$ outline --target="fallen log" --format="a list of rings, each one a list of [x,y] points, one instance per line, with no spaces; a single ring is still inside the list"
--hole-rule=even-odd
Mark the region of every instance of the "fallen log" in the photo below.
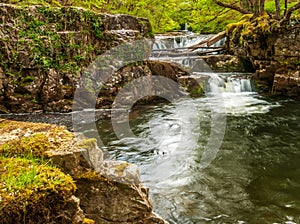
[[[160,52],[164,51],[173,52],[185,52],[182,50],[187,50],[190,48],[188,47],[183,47],[181,48],[164,49],[156,49],[151,51],[154,52]],[[196,49],[205,49],[210,50],[214,49],[218,49],[221,47],[200,47]]]
[[[206,40],[202,41],[197,44],[190,46],[189,49],[193,51],[194,50],[201,47],[206,44],[208,47],[212,45],[225,37],[226,37],[226,31],[223,31]]]
[[[217,47],[219,48],[207,48],[210,50],[205,51],[201,51],[193,52],[189,51],[173,52],[159,51],[161,52],[155,51],[157,52],[152,52],[151,57],[188,57],[192,56],[203,55],[216,52],[216,53],[219,52],[223,51],[226,48],[222,47]]]

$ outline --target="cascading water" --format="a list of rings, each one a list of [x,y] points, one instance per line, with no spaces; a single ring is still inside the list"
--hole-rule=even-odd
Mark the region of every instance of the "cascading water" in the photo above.
[[[156,36],[155,41],[153,48],[153,50],[162,50],[183,49],[187,48],[198,43],[206,40],[212,37],[214,35],[204,35],[190,34],[188,35],[168,36],[163,36],[165,35],[160,36]],[[219,47],[225,44],[225,39],[221,39],[221,40],[212,45],[211,47]]]
[[[219,74],[213,73],[207,64],[195,53],[188,53],[185,55],[177,51],[178,56],[171,51],[178,49],[185,49],[185,50],[189,47],[198,43],[206,40],[212,37],[212,35],[201,35],[189,34],[191,35],[175,36],[162,36],[156,37],[153,49],[154,52],[161,50],[165,51],[162,57],[160,54],[156,54],[150,59],[157,60],[167,60],[178,63],[190,68],[193,68],[191,76],[196,77],[209,77],[209,80],[206,86],[206,92],[212,93],[231,92],[237,93],[244,92],[254,92],[250,79],[246,76],[237,75],[228,73],[229,74]],[[213,45],[213,47],[222,46],[224,43],[225,39],[221,39]],[[166,52],[169,51],[169,56]]]

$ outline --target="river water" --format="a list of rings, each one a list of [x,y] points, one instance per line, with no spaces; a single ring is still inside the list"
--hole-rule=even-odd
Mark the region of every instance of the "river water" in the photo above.
[[[110,158],[131,162],[139,165],[142,181],[145,185],[150,187],[155,211],[161,215],[169,222],[178,224],[189,223],[300,223],[300,143],[299,139],[300,127],[300,103],[290,100],[282,100],[259,96],[246,74],[225,73],[227,74],[209,74],[213,77],[217,77],[220,82],[208,82],[205,96],[197,99],[184,99],[174,103],[149,106],[141,106],[130,112],[130,127],[136,137],[118,139],[115,135],[110,120],[102,120],[97,123],[99,133],[108,153]],[[202,158],[206,152],[209,142],[220,141],[220,136],[219,132],[224,132],[218,150],[208,165],[203,167]],[[176,39],[171,40],[170,48],[181,48],[186,46]],[[159,38],[154,48],[166,48],[163,38]],[[216,113],[223,120],[213,120]],[[183,38],[188,44],[192,43]]]
[[[155,211],[171,223],[181,224],[204,223],[284,223],[289,224],[300,223],[300,143],[299,139],[300,127],[300,107],[299,102],[283,99],[264,97],[257,94],[247,74],[225,73],[221,74],[207,73],[207,71],[196,75],[210,76],[212,81],[207,83],[205,96],[198,98],[185,98],[172,103],[164,103],[153,105],[139,106],[130,112],[130,127],[136,137],[117,138],[110,119],[102,119],[97,122],[98,133],[104,145],[104,149],[108,158],[131,162],[139,165],[142,183],[149,187]],[[34,120],[46,120],[48,116],[48,122],[60,123],[59,119],[55,120],[56,115],[33,116],[23,118]],[[202,158],[207,153],[209,142],[212,142],[213,155],[207,164],[203,166]],[[171,48],[180,48],[186,46],[177,39],[172,40]],[[161,37],[155,47],[166,46]],[[70,120],[65,117],[70,115],[58,115],[64,120]],[[186,43],[193,44],[195,43],[182,38]],[[95,130],[88,130],[95,135]]]

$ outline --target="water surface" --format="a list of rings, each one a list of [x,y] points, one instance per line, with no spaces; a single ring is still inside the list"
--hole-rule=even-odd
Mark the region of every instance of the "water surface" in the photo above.
[[[300,223],[300,148],[299,137],[300,126],[299,103],[292,101],[282,101],[263,98],[253,92],[225,93],[222,99],[225,103],[226,113],[226,130],[222,144],[214,161],[205,169],[201,168],[201,158],[210,136],[211,126],[212,107],[218,105],[219,101],[209,96],[192,100],[186,100],[173,104],[164,104],[153,106],[144,106],[131,112],[131,128],[137,137],[133,138],[117,139],[114,135],[112,127],[108,120],[98,122],[99,133],[107,148],[110,158],[132,162],[139,165],[143,183],[150,187],[155,210],[171,223]],[[188,108],[197,108],[196,113]]]

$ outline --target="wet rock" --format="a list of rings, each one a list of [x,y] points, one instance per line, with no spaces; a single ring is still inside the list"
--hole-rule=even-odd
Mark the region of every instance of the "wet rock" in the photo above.
[[[207,76],[198,77],[188,76],[183,76],[178,79],[178,82],[189,92],[192,97],[198,97],[203,96],[205,90],[204,89],[205,84],[207,84],[209,77]]]
[[[253,71],[253,68],[250,62],[236,56],[230,55],[208,55],[210,56],[205,56],[201,57],[209,66],[212,71],[217,72],[249,72]]]
[[[289,70],[285,72],[283,71],[278,70],[274,77],[273,90],[275,94],[285,95],[290,96],[299,96],[300,94],[300,81],[299,70]]]
[[[136,185],[141,184],[139,171],[137,165],[129,163],[122,161],[104,161],[100,166],[96,168],[97,171],[104,176],[115,181],[126,184],[134,184]]]

